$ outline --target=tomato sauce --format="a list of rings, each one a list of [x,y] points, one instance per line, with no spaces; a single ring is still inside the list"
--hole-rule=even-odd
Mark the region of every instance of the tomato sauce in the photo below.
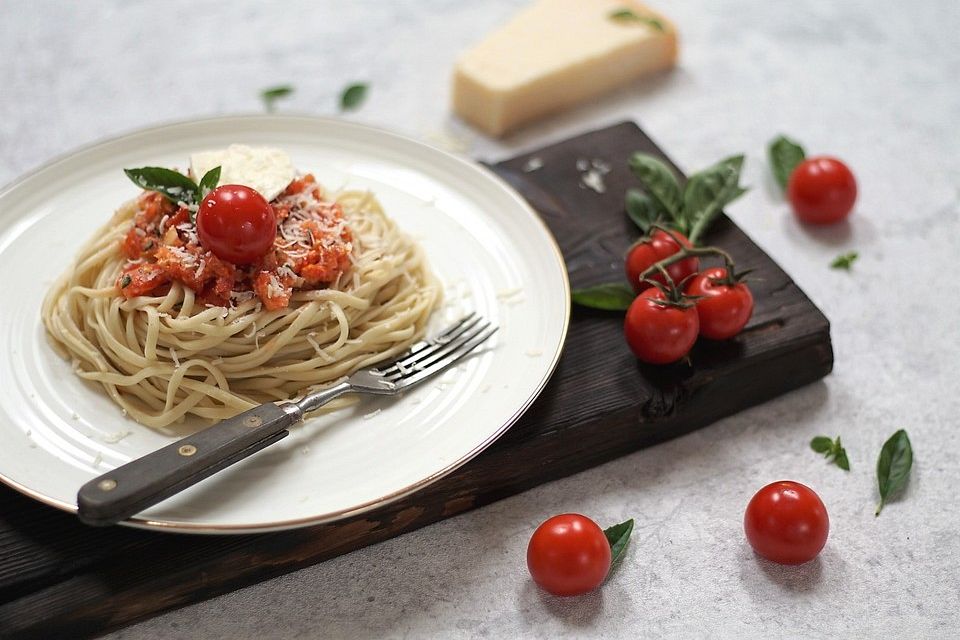
[[[125,298],[165,295],[174,280],[193,290],[201,303],[217,306],[230,306],[232,296],[252,291],[269,311],[287,307],[295,291],[317,289],[330,285],[349,267],[352,237],[339,204],[324,200],[322,191],[311,174],[307,174],[294,180],[271,204],[277,221],[276,235],[272,249],[254,264],[236,265],[219,258],[200,244],[189,207],[175,205],[156,192],[145,191],[138,200],[138,209],[131,227],[120,244],[120,251],[127,261],[117,282],[119,294]]]

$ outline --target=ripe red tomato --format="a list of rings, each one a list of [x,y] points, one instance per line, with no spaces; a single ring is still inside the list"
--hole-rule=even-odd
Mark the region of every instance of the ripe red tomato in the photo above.
[[[588,592],[599,586],[607,576],[611,562],[610,546],[602,529],[591,519],[579,514],[561,514],[548,519],[537,528],[530,540],[527,551],[527,564],[534,581],[545,590],[557,596],[573,596]]]
[[[687,286],[686,293],[691,296],[701,296],[695,303],[699,321],[699,334],[709,339],[722,340],[730,338],[738,334],[750,319],[754,306],[753,296],[744,282],[731,282],[726,268],[716,267],[705,270],[695,276]]]
[[[624,326],[626,340],[633,353],[642,361],[653,364],[667,364],[681,359],[690,351],[696,339],[699,328],[697,312],[693,305],[683,308],[677,306],[661,304],[653,301],[667,299],[663,292],[655,288],[650,288],[640,294],[631,304],[627,311]]]
[[[815,558],[825,545],[829,530],[829,520],[826,508],[817,494],[805,485],[791,481],[780,481],[769,484],[756,493],[747,506],[744,518],[744,527],[747,538],[756,553],[769,560],[782,564],[792,565],[805,563]]]
[[[650,238],[636,243],[628,252],[625,264],[627,277],[637,294],[653,285],[641,282],[640,275],[655,263],[677,253],[680,249],[680,245],[663,230],[656,229]],[[668,273],[675,283],[679,283],[699,269],[699,259],[695,257],[690,257],[666,267]],[[678,232],[672,232],[686,248],[692,246],[686,236]],[[661,273],[649,277],[663,284],[667,284]]]
[[[845,164],[836,158],[823,156],[810,158],[803,161],[792,171],[788,181],[787,194],[795,213],[801,221],[814,224],[830,224],[843,219],[851,212],[857,196],[857,185],[853,174]]]
[[[212,252],[219,258],[235,264],[249,264],[264,256],[273,245],[276,234],[276,218],[272,208],[262,195],[253,189],[240,185],[222,185],[213,190],[202,200],[196,218],[198,235],[201,245]]]

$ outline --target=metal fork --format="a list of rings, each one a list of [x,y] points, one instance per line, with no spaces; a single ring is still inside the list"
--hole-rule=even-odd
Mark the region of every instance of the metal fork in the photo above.
[[[497,331],[497,327],[473,312],[432,339],[418,343],[392,361],[358,371],[336,385],[307,395],[302,400],[280,403],[266,403],[139,458],[84,484],[77,495],[78,513],[81,520],[92,525],[114,524],[158,503],[287,436],[289,427],[302,420],[305,415],[345,393],[362,393],[378,395],[394,395],[443,371],[477,348]]]

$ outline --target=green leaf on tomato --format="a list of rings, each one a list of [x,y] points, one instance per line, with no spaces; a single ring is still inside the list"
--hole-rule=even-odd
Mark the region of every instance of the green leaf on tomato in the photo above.
[[[782,134],[769,143],[768,152],[769,158],[774,175],[781,188],[785,190],[791,173],[805,158],[805,152],[802,146]]]
[[[676,177],[670,168],[662,161],[648,154],[638,152],[633,154],[629,160],[629,166],[632,172],[640,179],[648,193],[670,216],[681,231],[686,232],[686,227],[682,212],[683,207],[681,190]]]
[[[875,513],[878,516],[887,501],[905,487],[909,478],[913,457],[912,446],[905,430],[901,428],[891,436],[883,445],[877,463],[877,473],[879,494],[881,499]]]
[[[141,167],[143,168],[124,169],[124,173],[139,187],[146,190],[158,192],[174,204],[181,202],[188,204],[194,204],[198,202],[199,187],[189,177],[178,172],[164,167]]]
[[[683,210],[690,232],[688,237],[695,246],[725,206],[748,191],[739,185],[740,176],[745,157],[742,154],[726,158],[711,166],[694,174],[689,178],[683,193]]]
[[[628,217],[634,222],[641,231],[648,233],[654,224],[658,223],[664,216],[666,212],[658,203],[648,195],[637,189],[632,188],[627,190],[625,198],[625,206]]]
[[[634,520],[630,519],[622,523],[609,527],[603,531],[611,548],[611,566],[623,555],[634,527]]]
[[[590,308],[613,311],[626,311],[637,295],[632,288],[625,284],[617,283],[609,283],[592,287],[573,290],[571,296],[572,301],[578,305]]]
[[[362,104],[366,97],[368,90],[368,85],[364,83],[354,83],[345,88],[341,95],[340,104],[341,111],[349,111],[357,108]]]
[[[221,174],[222,166],[218,166],[209,170],[201,179],[199,183],[199,198],[202,200],[210,191],[214,190],[219,182]]]

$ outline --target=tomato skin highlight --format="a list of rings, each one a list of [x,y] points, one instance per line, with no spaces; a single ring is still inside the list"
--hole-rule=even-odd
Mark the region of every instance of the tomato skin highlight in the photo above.
[[[267,201],[257,191],[242,185],[222,185],[213,190],[202,199],[196,218],[197,232],[201,245],[219,258],[233,264],[251,264],[266,254],[274,244],[277,223],[274,211]]]
[[[855,177],[846,164],[836,158],[825,156],[820,156],[805,159],[790,174],[787,186],[787,196],[797,217],[803,222],[813,224],[831,224],[846,218],[852,210],[857,197],[857,185]]]
[[[655,288],[650,288],[641,293],[628,308],[624,323],[624,333],[628,345],[639,360],[652,364],[667,364],[680,360],[689,352],[696,340],[699,329],[699,322],[696,309],[692,306],[685,308],[663,305],[653,301],[666,299],[662,291]]]
[[[757,554],[773,562],[788,565],[797,565],[813,560],[825,545],[829,532],[829,519],[826,508],[817,494],[807,486],[793,481],[778,481],[765,486],[756,493],[748,504],[744,518],[744,530],[749,543]]]
[[[701,272],[692,279],[685,290],[688,295],[701,297],[695,302],[699,321],[699,332],[701,336],[715,340],[724,340],[736,336],[748,322],[754,309],[754,299],[747,285],[741,281],[733,286],[720,282],[728,276],[727,268],[715,267]]]
[[[541,588],[556,596],[575,596],[589,592],[601,585],[609,572],[611,561],[610,546],[602,529],[592,520],[580,514],[562,514],[550,518],[540,525],[531,537],[527,551],[527,565],[533,579]]]
[[[640,275],[654,264],[680,251],[680,245],[667,233],[657,228],[649,239],[642,240],[634,244],[628,252],[625,262],[625,269],[628,280],[635,291],[639,293],[653,286],[640,280]],[[665,267],[667,272],[673,280],[676,285],[694,273],[699,269],[699,260],[695,255]],[[672,231],[683,246],[688,248],[692,246],[688,239],[681,233]],[[661,273],[650,275],[651,279],[663,284],[668,284]]]

